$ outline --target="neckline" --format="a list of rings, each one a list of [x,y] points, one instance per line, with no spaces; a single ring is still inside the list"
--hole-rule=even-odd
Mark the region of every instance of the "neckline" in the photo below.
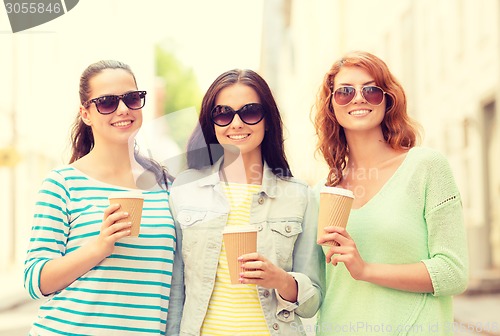
[[[72,165],[68,166],[87,179],[103,185],[117,189],[120,189],[130,191],[141,192],[148,191],[142,189],[126,187],[112,184],[102,181],[90,176]]]
[[[353,208],[350,210],[354,212],[362,210],[367,207],[383,194],[390,184],[394,183],[393,182],[403,169],[403,167],[408,163],[410,154],[415,147],[411,147],[406,154],[405,158],[403,160],[394,172],[390,177],[374,195],[365,203],[360,207],[358,208]]]

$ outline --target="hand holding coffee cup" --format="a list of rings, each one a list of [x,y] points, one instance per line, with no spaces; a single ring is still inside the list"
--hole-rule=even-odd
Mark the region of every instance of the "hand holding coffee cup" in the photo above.
[[[317,236],[319,238],[325,234],[324,228],[328,226],[339,226],[345,228],[347,224],[352,205],[354,198],[353,192],[347,189],[336,187],[323,186],[323,187],[320,191],[320,197],[319,214]],[[337,242],[328,241],[320,245],[327,246],[338,246]]]
[[[126,218],[120,219],[115,223],[129,222],[133,223],[130,229],[130,237],[138,237],[140,232],[140,227],[142,216],[142,212],[144,199],[141,193],[137,192],[117,192],[108,198],[110,204],[120,204],[121,207],[120,210],[128,213],[130,215]]]

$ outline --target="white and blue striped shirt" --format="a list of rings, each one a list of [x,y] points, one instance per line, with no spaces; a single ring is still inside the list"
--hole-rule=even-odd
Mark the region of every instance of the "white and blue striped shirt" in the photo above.
[[[66,288],[51,296],[41,307],[29,335],[164,335],[168,310],[175,245],[175,229],[169,206],[169,192],[157,186],[155,190],[143,191],[144,203],[139,237],[127,237],[118,241],[112,254]],[[46,262],[72,252],[90,240],[96,239],[100,232],[104,210],[109,204],[108,197],[114,193],[129,190],[122,187],[110,185],[91,178],[70,166],[52,171],[42,185],[35,208],[34,221],[25,267],[24,281],[25,287],[33,299],[43,297],[39,287],[40,273]]]

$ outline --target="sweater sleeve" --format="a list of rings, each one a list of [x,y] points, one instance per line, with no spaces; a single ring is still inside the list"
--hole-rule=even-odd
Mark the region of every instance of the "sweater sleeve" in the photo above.
[[[52,171],[43,182],[38,194],[37,201],[35,205],[34,216],[30,239],[25,263],[24,276],[24,285],[29,294],[34,300],[44,296],[40,289],[40,275],[43,267],[49,260],[63,256],[66,251],[67,240],[69,233],[69,214],[67,206],[70,198],[69,190],[62,175],[56,171]]]
[[[461,293],[466,289],[468,278],[468,256],[461,197],[448,162],[440,153],[434,153],[428,161],[425,196],[425,210],[424,214],[427,226],[428,236],[429,259],[423,261],[427,268],[433,285],[435,296],[454,295]]]

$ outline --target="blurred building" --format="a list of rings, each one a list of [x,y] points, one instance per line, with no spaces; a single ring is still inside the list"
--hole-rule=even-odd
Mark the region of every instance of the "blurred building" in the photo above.
[[[423,145],[433,147],[444,153],[450,162],[461,191],[468,234],[471,266],[471,291],[500,290],[500,112],[500,6],[498,0],[443,0],[439,1],[425,0],[267,0],[264,7],[262,61],[261,72],[269,82],[285,115],[285,124],[288,129],[287,148],[293,172],[313,184],[326,175],[326,165],[312,155],[315,145],[314,130],[310,121],[310,113],[314,98],[324,75],[334,61],[346,52],[353,50],[364,50],[374,53],[384,60],[406,89],[410,113],[424,128]]]

